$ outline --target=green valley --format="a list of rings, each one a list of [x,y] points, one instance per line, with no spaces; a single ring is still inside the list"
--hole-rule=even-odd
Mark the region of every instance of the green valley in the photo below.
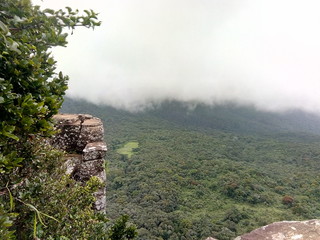
[[[295,112],[280,114],[260,112],[250,108],[229,106],[208,107],[201,105],[192,110],[177,102],[168,102],[159,107],[141,113],[132,113],[106,106],[99,106],[78,100],[67,99],[63,107],[63,112],[85,112],[103,119],[106,131],[106,138],[109,148],[107,159],[108,163],[107,188],[107,214],[113,218],[126,214],[137,227],[139,234],[138,239],[164,240],[169,239],[176,240],[204,239],[210,236],[223,240],[229,240],[241,234],[275,221],[320,218],[320,134],[320,119],[310,114]]]

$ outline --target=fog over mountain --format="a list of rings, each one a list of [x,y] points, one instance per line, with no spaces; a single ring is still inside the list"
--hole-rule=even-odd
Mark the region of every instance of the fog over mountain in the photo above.
[[[96,103],[104,103],[116,107],[134,110],[143,108],[152,102],[157,102],[167,99],[183,101],[196,101],[212,104],[231,102],[254,106],[259,109],[277,111],[297,108],[308,111],[320,113],[320,2],[316,0],[229,0],[225,1],[217,0],[108,0],[104,1],[94,0],[89,1],[80,0],[33,1],[45,7],[56,8],[66,6],[82,9],[90,8],[100,13],[102,25],[93,32],[86,29],[78,29],[70,37],[68,47],[54,50],[59,69],[71,77],[68,95],[72,97],[81,97]]]

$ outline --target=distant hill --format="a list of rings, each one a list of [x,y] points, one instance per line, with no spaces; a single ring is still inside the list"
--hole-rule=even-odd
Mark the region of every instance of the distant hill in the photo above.
[[[279,113],[260,111],[250,107],[238,106],[230,104],[222,105],[210,106],[203,104],[190,104],[174,101],[166,101],[154,107],[143,112],[135,113],[131,113],[123,110],[119,110],[109,106],[103,105],[97,105],[81,100],[77,100],[66,98],[61,111],[63,112],[78,113],[84,111],[88,113],[97,114],[101,117],[107,116],[113,119],[130,118],[137,120],[155,119],[155,118],[185,127],[207,130],[215,130],[245,134],[281,135],[282,134],[289,135],[294,133],[303,135],[304,133],[309,134],[320,135],[320,116],[298,110]]]

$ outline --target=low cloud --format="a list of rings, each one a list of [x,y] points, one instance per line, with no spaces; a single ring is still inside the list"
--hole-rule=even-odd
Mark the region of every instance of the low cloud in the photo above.
[[[250,0],[115,0],[101,1],[97,0],[85,1],[57,0],[40,2],[43,6],[56,7],[70,6],[76,8],[90,8],[100,13],[103,25],[94,31],[83,29],[76,30],[70,37],[68,48],[55,49],[54,53],[59,63],[58,67],[71,77],[68,94],[72,97],[81,97],[93,102],[107,104],[117,107],[132,110],[140,109],[152,103],[168,99],[186,101],[195,101],[213,104],[228,102],[252,105],[263,110],[279,111],[297,108],[313,112],[320,112],[320,2],[316,0],[264,0],[260,1]]]

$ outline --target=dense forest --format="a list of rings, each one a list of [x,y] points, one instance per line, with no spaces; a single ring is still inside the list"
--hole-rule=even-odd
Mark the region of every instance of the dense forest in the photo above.
[[[143,112],[132,113],[106,106],[99,106],[80,100],[66,99],[61,112],[90,113],[104,120],[106,141],[109,149],[107,159],[107,215],[116,218],[126,213],[138,228],[138,239],[173,239],[204,239],[210,236],[223,240],[227,240],[274,221],[320,218],[320,170],[320,134],[320,118],[314,115],[296,111],[281,113],[269,113],[256,110],[250,107],[235,106],[230,104],[212,107],[200,104],[196,105],[176,102],[165,102]]]

